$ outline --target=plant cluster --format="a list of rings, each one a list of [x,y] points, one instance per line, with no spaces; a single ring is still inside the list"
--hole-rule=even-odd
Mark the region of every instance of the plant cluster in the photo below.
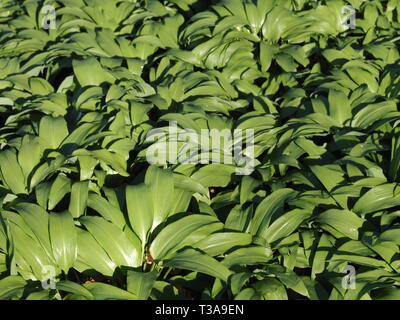
[[[53,0],[0,0],[0,299],[313,299],[400,299],[400,128],[399,96],[400,92],[400,0],[322,0]],[[145,154],[154,143],[146,135],[155,128],[166,129],[172,120],[183,130],[254,130],[255,171],[248,175],[237,175],[234,163],[185,163],[149,164]],[[346,10],[354,9],[354,25],[345,24]],[[178,150],[187,150],[188,141],[179,141]],[[226,152],[223,147],[209,151],[220,155]]]

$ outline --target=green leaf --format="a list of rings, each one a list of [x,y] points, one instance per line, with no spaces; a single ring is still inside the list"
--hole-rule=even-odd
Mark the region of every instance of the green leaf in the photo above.
[[[260,300],[261,297],[260,296],[253,288],[245,288],[235,296],[235,300]]]
[[[148,236],[153,224],[153,200],[151,196],[151,191],[150,187],[144,184],[139,184],[141,185],[129,186],[126,187],[126,198],[129,220],[133,230],[139,237],[142,243],[143,248],[147,242]]]
[[[346,95],[342,91],[334,90],[330,90],[328,98],[329,104],[329,115],[336,121],[338,125],[342,126],[347,120],[351,119],[352,115],[351,108],[349,101]]]
[[[378,289],[371,292],[373,293],[371,293],[373,300],[400,300],[400,290],[396,287],[388,287],[386,288]]]
[[[248,232],[249,226],[252,220],[253,212],[253,205],[247,206],[243,206],[237,205],[231,210],[225,222],[225,228],[229,230],[233,230],[245,232]]]
[[[28,203],[19,203],[15,205],[15,208],[32,230],[42,245],[49,254],[52,252],[50,243],[49,224],[49,214],[42,208],[34,204]]]
[[[82,296],[90,300],[93,300],[94,298],[91,292],[83,286],[71,281],[67,280],[62,280],[58,282],[57,282],[56,286],[57,290],[58,290]]]
[[[398,245],[400,245],[400,227],[396,226],[393,227],[388,229],[383,232],[382,233],[379,237],[380,240],[383,241],[387,241],[395,243]]]
[[[400,188],[398,188],[397,184],[384,184],[375,187],[371,189],[358,199],[353,208],[353,211],[361,215],[364,215],[368,213],[385,209],[396,206],[400,205]]]
[[[74,267],[79,271],[84,271],[88,269],[93,269],[107,276],[112,276],[117,265],[117,264],[112,261],[105,251],[95,239],[89,232],[79,229],[77,230],[78,260],[83,262],[88,267],[79,268],[77,264]]]
[[[105,82],[110,83],[114,83],[114,77],[104,69],[95,57],[88,57],[82,60],[73,60],[72,65],[73,65],[74,73],[78,80],[81,87],[93,85],[94,86],[98,86]]]
[[[52,149],[57,149],[68,135],[68,130],[66,120],[62,117],[55,118],[48,116],[41,118],[39,129],[39,136],[44,143],[42,147]]]
[[[314,254],[314,258],[312,262],[312,268],[311,275],[314,280],[316,275],[325,271],[327,261],[326,261],[328,256],[333,250],[334,249],[333,244],[331,240],[333,238],[329,235],[323,233],[320,238],[319,240],[317,249],[316,249]]]
[[[71,181],[63,174],[59,174],[53,183],[50,190],[48,204],[48,208],[49,210],[53,210],[57,205],[71,189]]]
[[[18,156],[18,162],[20,165],[27,182],[27,180],[31,172],[40,162],[42,154],[42,149],[39,142],[39,139],[30,135],[25,135],[22,140],[21,144],[21,148],[19,149]]]
[[[280,189],[274,192],[261,201],[261,203],[257,207],[253,218],[250,225],[250,233],[254,235],[260,234],[264,229],[268,227],[273,217],[283,206],[286,200],[293,198],[297,194],[293,189]]]
[[[222,280],[226,282],[231,274],[231,271],[225,266],[213,258],[194,249],[190,248],[176,254],[170,259],[163,262],[163,266],[168,267],[178,268],[179,269],[190,270],[207,274]]]
[[[359,230],[362,226],[365,220],[356,215],[355,213],[347,210],[330,209],[320,214],[316,217],[315,222],[319,223],[323,229],[326,225],[333,228],[345,236],[355,240],[359,239]]]
[[[49,224],[50,236],[51,243],[52,247],[53,255],[57,263],[63,271],[67,274],[69,269],[73,266],[77,256],[77,236],[75,228],[73,219],[71,215],[67,210],[62,213],[54,213],[50,214]]]
[[[82,181],[87,180],[92,178],[93,172],[95,168],[98,163],[98,160],[94,158],[89,155],[90,156],[82,156],[78,157],[80,170],[80,180]]]
[[[161,260],[171,251],[193,232],[198,229],[209,224],[220,223],[215,217],[206,215],[200,215],[190,215],[170,224],[160,231],[152,243],[150,247],[150,252],[152,256],[155,260]]]
[[[91,208],[99,213],[102,217],[111,222],[115,225],[121,229],[123,229],[126,223],[125,222],[124,214],[120,210],[114,206],[108,201],[102,197],[94,193],[90,193],[88,197],[87,205]]]
[[[80,219],[82,223],[94,237],[99,244],[103,247],[114,263],[120,266],[127,266],[136,267],[140,266],[142,262],[141,245],[140,241],[137,237],[133,243],[128,239],[124,232],[116,226],[104,219],[100,217],[85,216]]]
[[[91,151],[92,156],[108,165],[109,165],[121,175],[126,177],[130,175],[129,174],[126,170],[127,169],[127,165],[126,161],[121,155],[110,152],[106,150],[94,150],[96,151]]]
[[[18,224],[11,223],[9,224],[14,246],[15,246],[14,251],[15,261],[18,267],[26,272],[28,276],[36,280],[41,280],[46,277],[46,267],[55,265],[49,256],[40,244],[33,236],[27,234]]]
[[[263,237],[270,243],[286,237],[296,230],[305,220],[311,216],[311,212],[307,210],[299,209],[295,209],[286,213],[281,216],[270,225],[261,235]]]
[[[333,166],[326,166],[312,165],[314,166],[310,166],[310,169],[321,182],[328,192],[329,191],[330,191],[343,181],[343,179],[344,173],[341,171],[339,166],[331,165]]]
[[[214,233],[195,244],[193,246],[203,251],[211,256],[217,256],[222,254],[235,247],[245,246],[251,244],[252,240],[252,235],[246,233],[224,232]]]
[[[240,187],[240,203],[243,204],[251,197],[251,195],[255,188],[257,188],[261,183],[261,182],[249,176],[244,176],[241,182]]]
[[[262,71],[267,72],[272,62],[274,55],[274,53],[273,46],[269,44],[266,42],[261,42],[260,45],[260,59],[261,67]]]
[[[138,300],[137,296],[129,292],[114,286],[103,283],[97,282],[89,283],[83,285],[93,296],[97,300]]]
[[[165,170],[163,170],[155,166],[150,166],[146,173],[145,179],[145,183],[150,186],[151,198],[153,205],[153,220],[151,232],[161,223],[164,222],[170,213],[171,201],[174,191],[174,184],[172,172]]]
[[[288,298],[285,288],[281,282],[279,280],[271,278],[268,278],[257,282],[253,285],[254,289],[266,300],[287,300]]]
[[[185,176],[181,174],[174,174],[174,184],[175,188],[181,189],[187,191],[191,193],[199,193],[205,196],[207,196],[209,192],[207,188],[206,188],[198,182],[190,177]]]
[[[204,239],[214,233],[223,231],[223,224],[221,223],[211,223],[198,228],[189,235],[184,239],[169,252],[163,259],[167,259],[171,257],[174,253],[175,252],[180,250],[186,247],[192,247],[197,248],[196,243]]]
[[[18,276],[9,276],[0,280],[0,300],[7,300],[11,298],[18,297],[22,296],[24,289],[27,284],[27,283],[22,277]]]
[[[22,169],[18,164],[16,153],[13,150],[9,149],[4,151],[0,152],[0,168],[2,179],[3,181],[14,194],[27,194],[26,187],[24,181],[25,181]]]
[[[69,211],[75,219],[83,215],[85,211],[87,203],[88,197],[88,195],[89,181],[79,181],[81,182],[77,182],[73,183],[71,190],[71,197],[69,207]]]
[[[192,175],[191,178],[199,182],[205,187],[226,187],[231,180],[232,176],[235,172],[235,167],[227,165],[221,164],[211,164],[205,166],[201,168]]]
[[[250,246],[252,247],[240,248],[232,252],[225,256],[224,260],[221,263],[229,268],[236,265],[251,265],[262,264],[268,262],[272,257],[272,250],[269,248],[258,246]]]

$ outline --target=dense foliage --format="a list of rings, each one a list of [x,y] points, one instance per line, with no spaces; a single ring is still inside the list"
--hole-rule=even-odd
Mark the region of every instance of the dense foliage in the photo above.
[[[219,1],[187,0],[0,0],[0,299],[400,299],[400,171],[400,103],[400,1],[326,0],[229,0]],[[254,129],[255,170],[249,175],[236,175],[234,164],[176,163],[149,165],[145,155],[153,143],[145,137],[154,128],[166,129],[172,120],[181,128],[229,130]],[[353,28],[343,23],[346,14],[342,8],[352,5],[356,12]],[[355,282],[346,287],[346,274],[355,268]],[[181,151],[187,142],[179,141]]]

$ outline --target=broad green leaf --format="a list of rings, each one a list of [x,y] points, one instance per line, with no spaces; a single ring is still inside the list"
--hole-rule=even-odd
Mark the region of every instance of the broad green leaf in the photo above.
[[[264,232],[259,235],[263,237],[270,243],[286,237],[296,230],[305,220],[311,216],[311,211],[299,209],[295,209],[285,213],[272,223]]]
[[[78,260],[82,260],[88,267],[81,270],[75,266],[76,269],[81,272],[87,269],[93,269],[107,276],[112,276],[117,265],[116,263],[112,261],[105,251],[101,246],[89,232],[78,229],[77,232],[78,258]]]
[[[398,188],[397,184],[384,184],[375,187],[371,189],[362,196],[358,200],[355,204],[352,210],[360,215],[364,215],[368,213],[389,208],[400,205],[400,188]]]
[[[26,187],[24,181],[25,181],[22,169],[21,168],[18,163],[16,153],[12,149],[8,149],[0,152],[0,168],[2,179],[7,186],[14,194],[27,194]]]
[[[7,300],[15,297],[19,297],[22,296],[24,289],[27,284],[27,282],[20,276],[9,276],[0,280],[0,300]]]
[[[72,64],[73,64],[74,73],[82,87],[87,86],[93,85],[94,86],[98,86],[103,83],[106,82],[110,83],[114,83],[114,77],[102,67],[95,57],[89,57],[82,60],[73,60]]]
[[[50,243],[49,224],[49,214],[42,208],[34,204],[28,203],[18,203],[15,208],[32,230],[44,248],[49,254],[52,252]]]
[[[141,241],[143,248],[146,243],[153,224],[153,211],[154,213],[153,205],[154,205],[150,187],[144,183],[139,185],[126,186],[126,198],[129,220],[133,230],[139,237]]]
[[[150,166],[146,173],[145,182],[150,188],[153,213],[152,227],[151,231],[153,231],[160,223],[164,222],[170,213],[171,201],[174,191],[174,185],[172,172],[165,170],[163,170],[155,166]]]
[[[215,233],[223,231],[223,224],[221,223],[212,223],[200,227],[191,233],[177,245],[171,250],[169,252],[164,258],[164,259],[168,259],[169,258],[176,252],[186,247],[192,247],[197,248],[197,247],[196,243]]]
[[[93,300],[94,298],[91,292],[83,286],[71,281],[67,280],[60,280],[56,285],[56,286],[58,290],[83,296],[89,300]]]
[[[252,247],[240,248],[232,252],[225,256],[224,260],[222,260],[222,264],[229,268],[236,265],[251,265],[262,264],[268,262],[272,257],[272,250],[269,248],[258,246],[250,246]]]
[[[389,287],[385,288],[379,289],[372,291],[372,296],[373,300],[400,300],[400,290],[396,287]]]
[[[179,293],[178,289],[174,286],[164,281],[155,281],[153,289],[150,297],[151,297],[152,300],[180,300],[185,299],[183,295]]]
[[[324,271],[326,267],[327,261],[326,261],[328,256],[333,250],[334,249],[332,241],[332,237],[326,234],[322,234],[319,240],[318,245],[315,251],[313,259],[311,263],[312,267],[311,275],[312,279],[315,279],[316,275],[323,272]]]
[[[163,266],[195,271],[210,275],[226,282],[231,274],[231,271],[225,266],[213,258],[194,249],[190,248],[176,254],[170,259],[163,262]]]
[[[151,244],[150,248],[150,252],[152,256],[155,260],[162,260],[166,255],[183,241],[187,237],[193,232],[203,226],[219,222],[215,217],[206,215],[190,215],[170,224],[161,230]]]
[[[208,191],[205,187],[195,180],[190,177],[185,176],[181,174],[174,174],[174,184],[175,188],[181,189],[193,193],[199,193],[203,195],[208,195]]]
[[[96,150],[91,152],[92,155],[97,159],[104,162],[106,164],[110,166],[122,176],[126,176],[125,177],[129,176],[128,172],[126,170],[127,165],[125,160],[121,155],[110,152],[106,150]]]
[[[383,231],[379,238],[382,241],[387,241],[395,243],[398,245],[400,245],[400,228],[396,226]]]
[[[69,207],[69,211],[75,219],[83,215],[85,211],[87,203],[88,197],[88,192],[89,182],[87,181],[79,181],[81,182],[77,182],[73,183],[71,190],[71,197]]]
[[[282,283],[279,280],[271,278],[269,278],[256,282],[253,286],[253,288],[266,300],[287,300],[288,298],[286,290]]]
[[[58,149],[62,142],[68,135],[68,130],[66,120],[62,117],[55,118],[48,116],[41,118],[39,129],[39,136],[42,140],[44,142],[43,147],[45,149]]]
[[[320,166],[316,165],[314,166],[310,166],[310,169],[321,182],[325,188],[329,191],[330,191],[339,184],[343,181],[343,177],[344,173],[340,171],[340,167],[338,166]]]
[[[147,300],[150,295],[158,275],[158,271],[154,270],[150,272],[143,272],[128,270],[127,273],[127,291],[131,292],[141,300]]]
[[[88,197],[87,205],[91,208],[99,213],[102,217],[111,222],[122,230],[125,225],[125,219],[123,214],[118,208],[114,206],[108,201],[102,197],[94,193],[90,193]]]
[[[315,221],[320,224],[322,228],[328,226],[333,228],[345,236],[355,240],[359,239],[359,230],[365,221],[353,212],[346,210],[330,209],[320,214],[316,217]]]
[[[334,90],[330,90],[328,98],[329,104],[329,114],[337,123],[337,124],[341,126],[345,124],[346,120],[348,120],[352,118],[351,107],[349,101],[346,95],[342,91]]]
[[[232,176],[235,172],[235,167],[227,165],[221,164],[211,164],[205,166],[201,168],[192,175],[191,178],[199,182],[205,187],[226,187],[231,180]]]
[[[227,229],[245,232],[248,232],[249,226],[251,224],[253,213],[253,205],[247,206],[243,206],[237,205],[231,210],[225,222],[225,228]]]
[[[92,217],[86,216],[79,219],[82,223],[89,231],[100,245],[103,247],[114,263],[120,266],[126,266],[137,267],[141,265],[142,261],[140,240],[137,237],[135,242],[131,242],[119,228],[101,217]]]
[[[114,286],[108,284],[97,282],[89,283],[83,285],[93,296],[95,300],[138,300],[137,296],[129,292]]]
[[[274,55],[274,51],[273,46],[269,44],[266,42],[261,42],[260,45],[260,60],[262,71],[267,72],[272,62]]]
[[[53,210],[57,205],[71,189],[71,182],[69,178],[68,178],[63,174],[59,174],[53,183],[50,190],[48,202],[48,208],[49,210]]]
[[[82,156],[78,157],[80,170],[80,180],[83,181],[92,178],[93,172],[95,168],[98,163],[98,160],[94,158],[89,155],[90,156]]]
[[[297,194],[294,190],[286,188],[288,189],[281,189],[274,192],[261,201],[261,202],[257,207],[253,218],[250,225],[250,232],[254,235],[260,234],[266,228],[270,225],[271,220],[276,213],[283,208],[284,204],[286,200],[294,197]]]
[[[223,232],[218,232],[220,233],[215,233],[205,238],[199,242],[193,245],[194,247],[199,249],[211,256],[218,256],[235,247],[245,246],[251,244],[252,240],[252,235],[245,233]]]
[[[250,197],[255,188],[257,188],[261,183],[261,182],[249,176],[244,176],[241,182],[240,187],[240,203],[242,204],[246,202]]]
[[[255,289],[251,288],[245,288],[235,296],[235,300],[260,300],[261,298],[259,294],[257,293]]]
[[[37,138],[30,135],[25,135],[22,140],[21,144],[21,148],[19,149],[18,156],[18,162],[24,174],[26,181],[32,171],[40,162],[42,154],[42,149],[39,142]]]
[[[53,266],[53,262],[43,248],[36,239],[32,237],[27,234],[17,224],[10,224],[10,229],[15,247],[15,259],[17,266],[23,269],[30,268],[26,270],[33,279],[41,280],[46,278],[47,272],[46,268],[49,266]]]

